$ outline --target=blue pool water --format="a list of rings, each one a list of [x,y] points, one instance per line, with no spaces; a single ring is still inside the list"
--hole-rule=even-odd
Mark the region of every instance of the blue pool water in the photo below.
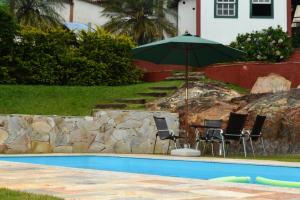
[[[296,167],[266,166],[262,165],[242,164],[221,163],[209,162],[173,160],[153,159],[121,157],[98,156],[44,156],[40,157],[0,157],[0,160],[6,161],[39,164],[68,167],[90,169],[124,172],[168,176],[201,179],[207,179],[228,176],[250,176],[253,182],[258,175],[266,178],[289,181],[295,181],[300,182],[300,168]]]

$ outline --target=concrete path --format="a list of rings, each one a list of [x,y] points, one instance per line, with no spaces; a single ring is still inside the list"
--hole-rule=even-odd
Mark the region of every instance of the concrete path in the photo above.
[[[103,200],[161,200],[187,200],[214,199],[223,200],[248,199],[252,200],[295,199],[300,199],[300,189],[279,188],[246,184],[218,183],[210,181],[191,179],[145,175],[104,171],[56,167],[0,161],[0,187],[13,189],[36,193],[55,195],[70,200]]]

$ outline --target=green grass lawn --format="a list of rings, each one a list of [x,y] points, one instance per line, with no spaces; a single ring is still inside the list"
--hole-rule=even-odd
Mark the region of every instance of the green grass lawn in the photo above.
[[[163,82],[151,83],[142,83],[134,85],[124,86],[95,86],[91,87],[75,86],[33,86],[11,85],[0,85],[0,114],[30,114],[53,115],[90,115],[92,109],[96,104],[107,103],[113,103],[115,99],[122,98],[146,98],[135,94],[141,92],[152,92],[148,87],[159,86],[175,86],[180,87],[183,83],[183,81],[161,81]],[[133,106],[132,109],[141,109],[141,106]],[[153,100],[153,97],[146,97],[147,100]]]
[[[268,160],[275,161],[292,162],[300,162],[300,155],[298,154],[279,155],[265,156],[257,155],[254,159],[250,153],[247,157],[247,159],[254,160]],[[244,156],[240,155],[236,155],[234,156],[230,156],[227,158],[240,159],[244,159]]]
[[[255,159],[249,151],[246,159],[249,160],[267,160],[274,161],[291,162],[300,162],[300,154],[296,154],[278,155],[263,155],[265,156],[260,155],[256,155]],[[226,158],[233,159],[245,159],[243,154],[238,154],[232,155],[233,154],[226,156]],[[207,158],[211,158],[211,157],[210,153],[209,155],[208,155],[203,156]],[[223,156],[215,156],[218,158],[223,158]]]
[[[3,200],[63,200],[63,199],[50,196],[44,195],[37,195],[29,193],[16,191],[5,189],[0,189],[0,199]]]
[[[229,83],[225,83],[217,80],[210,79],[206,77],[203,78],[199,81],[201,81],[205,83],[209,83],[224,84],[225,88],[234,90],[238,92],[238,93],[245,94],[249,93],[249,89],[243,88],[237,85]]]

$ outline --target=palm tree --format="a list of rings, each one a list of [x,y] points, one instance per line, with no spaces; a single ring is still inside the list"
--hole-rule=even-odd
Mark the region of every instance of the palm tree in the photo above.
[[[14,13],[18,22],[23,25],[28,25],[36,27],[42,28],[59,25],[63,20],[61,16],[55,11],[55,7],[59,6],[63,6],[63,0],[10,0],[10,5],[11,9]]]
[[[113,33],[131,35],[138,44],[142,44],[161,39],[165,36],[173,36],[177,33],[175,24],[170,21],[171,16],[175,16],[175,13],[170,10],[171,9],[167,10],[166,6],[167,0],[107,0],[102,2],[102,6],[104,7],[103,16],[104,16],[110,19],[104,26],[105,29]]]

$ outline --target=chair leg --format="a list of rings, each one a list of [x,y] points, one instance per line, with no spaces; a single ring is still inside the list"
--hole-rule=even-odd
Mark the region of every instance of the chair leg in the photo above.
[[[212,155],[214,158],[214,146],[213,142],[211,142],[211,147]]]
[[[244,155],[246,159],[247,156],[246,147],[245,143],[245,139],[246,138],[242,137],[243,146],[244,150]]]
[[[223,135],[222,137],[222,141],[223,153],[224,159],[226,157],[225,146],[225,141]]]
[[[199,146],[199,141],[197,141],[196,146],[196,150],[198,150]]]
[[[157,141],[157,135],[155,141],[154,145],[153,154],[155,154],[156,143]]]
[[[266,152],[263,138],[261,136],[260,138],[263,148],[264,155],[266,155]]]
[[[168,154],[170,145],[170,139],[169,141],[168,146],[166,154]]]
[[[229,143],[226,144],[225,142],[225,149],[227,153],[228,156],[229,153]]]
[[[219,147],[218,148],[219,152],[219,156],[222,156],[222,144],[220,143],[218,143]]]
[[[177,140],[175,138],[174,141],[175,149],[177,149]]]
[[[253,156],[255,159],[255,154],[254,150],[253,143],[251,136],[249,138],[252,151]]]
[[[203,147],[203,156],[205,154],[206,146],[206,142],[205,140]]]

